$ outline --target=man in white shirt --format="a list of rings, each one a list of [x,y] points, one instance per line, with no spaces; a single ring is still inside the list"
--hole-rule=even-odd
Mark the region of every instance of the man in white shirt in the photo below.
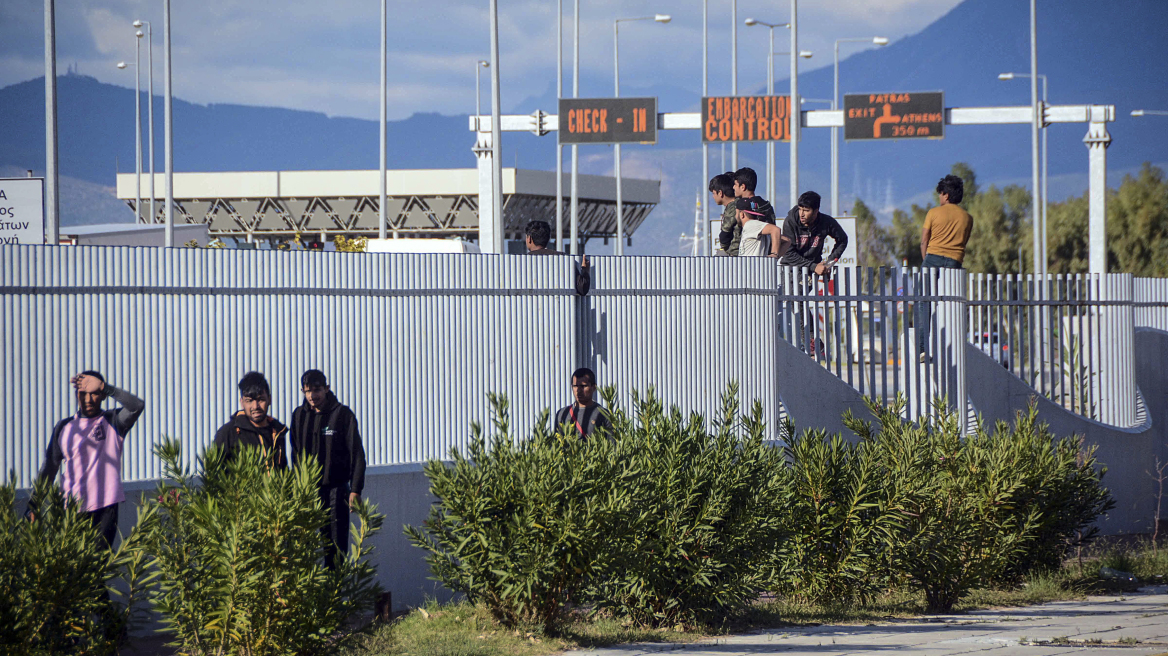
[[[791,242],[783,234],[780,228],[774,224],[762,221],[763,215],[756,209],[752,207],[748,199],[739,199],[737,207],[737,217],[741,227],[741,239],[739,249],[739,256],[765,256],[777,258],[782,256],[790,246]]]

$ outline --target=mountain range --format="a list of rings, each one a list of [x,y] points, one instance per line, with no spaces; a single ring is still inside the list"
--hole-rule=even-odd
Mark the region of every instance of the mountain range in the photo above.
[[[1107,159],[1112,183],[1144,162],[1168,164],[1168,117],[1130,118],[1132,108],[1168,109],[1168,42],[1163,37],[1168,20],[1168,3],[1163,0],[1123,0],[1102,4],[1085,0],[1039,2],[1039,67],[1049,80],[1052,104],[1112,104],[1118,108]],[[856,53],[840,62],[841,92],[944,91],[948,107],[1023,105],[1030,101],[1026,80],[1000,81],[999,72],[1029,70],[1028,4],[1019,0],[966,0],[921,31],[884,47]],[[202,105],[174,99],[175,171],[218,171],[376,168],[378,159],[377,122],[290,109],[221,104]],[[957,161],[969,162],[983,183],[1030,185],[1030,131],[1026,125],[948,127],[944,140],[841,143],[842,206],[860,197],[885,218],[893,208],[927,201],[936,182]],[[133,172],[134,91],[73,73],[58,78],[62,223],[101,223],[130,220],[130,211],[111,197],[116,172]],[[662,201],[634,238],[633,253],[677,253],[680,234],[692,231],[695,197],[703,187],[699,136],[694,131],[660,131],[657,145],[625,147],[624,175],[662,179]],[[389,124],[390,168],[467,168],[475,165],[467,117],[422,113]],[[40,77],[0,89],[0,176],[44,169],[44,82]],[[1057,200],[1086,191],[1085,124],[1062,124],[1049,127],[1051,200]],[[801,187],[829,196],[829,130],[807,129],[800,147]],[[507,133],[503,142],[505,166],[554,169],[554,134],[542,138],[526,133]],[[700,101],[700,79],[664,80],[649,88],[625,85],[624,96],[658,96],[660,111],[696,111]],[[800,93],[806,98],[831,98],[833,68],[829,65],[800,74]],[[612,174],[611,148],[591,145],[580,150],[583,173]],[[787,145],[776,146],[777,191],[759,189],[780,207],[787,205]],[[508,113],[555,112],[555,89],[550,83],[546,93],[505,107]],[[739,164],[754,166],[765,180],[763,145],[743,144]],[[156,169],[162,170],[162,97],[155,97]],[[721,148],[711,148],[711,173],[721,169]],[[581,80],[584,89],[604,89],[605,79]],[[786,78],[775,80],[778,94],[788,87]],[[589,252],[605,252],[607,247],[590,243]],[[720,79],[711,81],[711,90],[728,86]]]

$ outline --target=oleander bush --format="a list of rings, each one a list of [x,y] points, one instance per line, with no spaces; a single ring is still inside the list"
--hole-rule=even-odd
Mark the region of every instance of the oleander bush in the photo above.
[[[144,561],[136,549],[138,536],[131,534],[113,552],[104,544],[91,520],[83,514],[74,500],[65,498],[60,487],[52,482],[40,482],[33,488],[29,517],[17,508],[15,476],[11,472],[8,481],[0,487],[0,653],[25,654],[113,654],[135,613],[144,573]]]
[[[593,579],[588,598],[591,603],[645,626],[708,624],[753,601],[770,580],[773,548],[784,542],[790,527],[785,520],[790,488],[781,451],[768,445],[761,404],[755,402],[749,415],[740,416],[737,389],[734,385],[724,394],[716,423],[709,427],[700,415],[683,416],[677,408],[667,409],[651,390],[645,398],[633,393],[633,417],[615,404],[615,391],[606,389],[606,405],[610,408],[615,438],[628,459],[624,462],[631,484],[623,491],[633,512],[619,514],[617,537],[604,545],[612,552],[604,561],[609,568]]]
[[[511,627],[522,622],[556,626],[572,604],[581,602],[586,583],[609,569],[610,541],[622,539],[617,533],[626,523],[621,517],[635,511],[625,490],[640,473],[628,464],[627,442],[599,438],[583,441],[571,433],[548,430],[546,410],[529,440],[517,441],[512,437],[507,399],[491,394],[494,433],[488,438],[480,424],[472,425],[472,438],[465,453],[452,448],[450,465],[434,460],[424,466],[437,502],[422,527],[405,528],[412,542],[425,550],[434,577],[450,589],[465,594],[470,601],[484,603],[498,620]]]
[[[467,454],[453,449],[450,464],[432,460],[425,468],[437,501],[423,527],[406,527],[412,541],[425,550],[434,578],[487,608],[504,624],[536,623],[552,627],[565,619],[573,607],[608,613],[644,626],[709,624],[752,601],[764,590],[819,604],[861,603],[892,588],[920,589],[930,610],[945,613],[972,589],[1012,580],[1057,564],[1072,546],[1093,537],[1092,523],[1114,505],[1101,480],[1105,471],[1077,438],[1054,439],[1032,407],[1014,422],[962,435],[957,416],[938,401],[930,418],[904,422],[902,400],[887,407],[869,404],[876,424],[845,414],[845,422],[859,440],[786,426],[787,444],[771,446],[759,403],[742,416],[735,386],[731,386],[712,425],[699,415],[666,408],[652,392],[643,397],[635,393],[631,414],[615,403],[615,390],[603,390],[613,430],[583,442],[574,433],[548,431],[546,410],[530,438],[518,441],[511,433],[505,398],[494,396],[495,433],[488,441],[477,424]]]
[[[142,536],[141,547],[155,570],[151,599],[176,647],[184,654],[238,654],[247,656],[330,653],[357,628],[353,620],[370,609],[378,592],[373,565],[368,562],[370,537],[380,529],[382,516],[363,498],[353,510],[360,520],[354,531],[349,551],[331,569],[324,566],[325,538],[320,531],[329,521],[318,494],[320,467],[313,458],[301,459],[293,469],[274,469],[258,448],[240,448],[233,459],[212,446],[201,460],[201,476],[182,464],[179,441],[165,440],[154,448],[164,467],[164,476],[154,495],[139,508],[138,529]]]

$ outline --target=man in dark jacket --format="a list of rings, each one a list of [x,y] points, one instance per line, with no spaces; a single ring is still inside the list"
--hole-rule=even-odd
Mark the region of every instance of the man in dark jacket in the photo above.
[[[146,403],[132,394],[107,383],[98,371],[85,371],[71,378],[78,406],[77,413],[55,424],[45,455],[45,459],[38,476],[38,482],[54,480],[65,466],[60,486],[65,495],[75,500],[83,514],[97,527],[102,546],[111,547],[116,536],[119,504],[125,499],[121,477],[121,463],[125,437],[143,411]],[[101,405],[106,398],[113,398],[123,407],[103,411]],[[28,515],[33,521],[40,499],[30,499]]]
[[[780,261],[783,265],[813,268],[816,274],[830,273],[831,268],[843,254],[848,244],[847,234],[834,218],[819,211],[821,199],[817,192],[809,191],[800,195],[797,206],[790,210],[783,224],[783,234],[792,244]],[[826,237],[832,237],[835,246],[825,262],[822,253]]]
[[[261,450],[270,466],[279,469],[287,469],[286,444],[287,427],[268,414],[271,402],[270,385],[262,373],[249,372],[238,382],[241,409],[215,433],[214,445],[224,450],[227,458],[233,458],[240,447],[255,447]]]
[[[324,531],[328,540],[326,544],[326,565],[333,567],[337,552],[347,552],[349,541],[349,516],[352,505],[356,503],[363,490],[366,462],[366,457],[356,417],[348,407],[340,403],[331,391],[324,373],[316,369],[305,371],[300,381],[305,402],[294,411],[291,424],[292,460],[294,465],[302,458],[309,456],[316,458],[321,467],[320,494],[323,506],[329,512],[330,524]]]
[[[579,368],[572,375],[572,390],[575,401],[557,412],[555,419],[555,428],[568,424],[572,426],[572,431],[585,440],[598,430],[611,430],[611,425],[602,406],[594,400],[597,387],[595,373],[589,368]]]
[[[551,227],[546,221],[534,220],[528,223],[525,228],[525,244],[528,255],[562,255],[563,253],[547,247],[551,234]],[[575,285],[577,295],[582,296],[587,295],[590,289],[590,264],[586,255],[582,259],[582,264],[576,268]]]

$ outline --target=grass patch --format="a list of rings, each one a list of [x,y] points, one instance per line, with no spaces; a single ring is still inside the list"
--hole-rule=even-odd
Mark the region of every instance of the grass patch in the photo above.
[[[892,589],[863,604],[817,604],[794,598],[763,599],[715,626],[662,629],[643,628],[609,617],[588,617],[579,612],[552,635],[539,625],[508,629],[497,623],[486,609],[464,602],[441,604],[433,602],[390,623],[373,626],[341,655],[346,656],[395,656],[411,654],[442,656],[540,656],[578,648],[593,648],[629,643],[691,642],[712,636],[756,630],[827,624],[867,624],[895,619],[910,619],[926,614],[924,593]],[[1103,592],[1120,592],[1126,589],[1097,578],[1101,565],[1135,574],[1144,584],[1162,582],[1168,577],[1168,550],[1161,548],[1157,554],[1149,548],[1135,551],[1112,550],[1079,564],[1073,561],[1057,572],[1032,575],[1014,589],[975,589],[955,606],[954,612],[1026,606],[1056,601],[1068,601]],[[1117,644],[1132,644],[1132,639],[1120,639]],[[1059,644],[1059,637],[1043,643]]]
[[[422,609],[413,611],[391,623],[371,627],[353,646],[342,652],[342,656],[392,656],[412,654],[424,654],[437,656],[538,656],[578,648],[598,647],[633,642],[692,642],[706,636],[703,632],[643,629],[609,618],[586,619],[582,614],[565,624],[553,636],[537,625],[509,629],[497,623],[486,608],[465,602],[438,604],[432,602]]]

